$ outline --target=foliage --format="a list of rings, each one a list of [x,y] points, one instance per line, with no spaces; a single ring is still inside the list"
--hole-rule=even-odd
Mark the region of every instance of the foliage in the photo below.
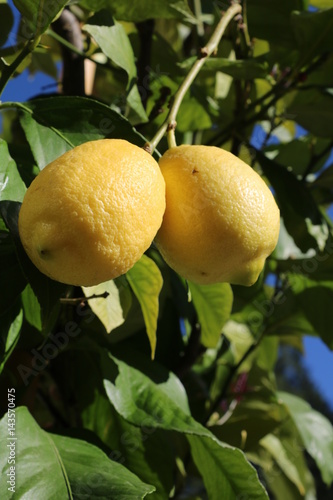
[[[123,138],[141,146],[153,138],[165,120],[173,97],[229,3],[222,1],[139,1],[87,0],[68,2],[49,0],[37,4],[29,0],[13,0],[22,17],[16,38],[12,33],[13,7],[0,1],[0,91],[11,85],[22,71],[41,71],[54,76],[60,59],[64,68],[58,92],[24,102],[0,102],[3,130],[0,142],[0,321],[1,419],[0,486],[1,498],[100,498],[253,499],[291,500],[316,498],[315,484],[307,464],[310,455],[328,488],[333,482],[333,431],[331,422],[302,399],[277,389],[274,371],[280,346],[291,345],[302,351],[302,337],[306,334],[317,336],[332,350],[333,232],[327,209],[333,201],[332,153],[333,103],[333,50],[332,37],[333,9],[330,1],[313,1],[310,11],[307,0],[249,0],[242,2],[242,15],[230,22],[215,55],[208,59],[183,99],[177,116],[176,143],[217,145],[235,153],[260,173],[273,190],[281,212],[282,225],[279,242],[257,283],[250,288],[221,284],[207,287],[185,282],[166,265],[153,245],[127,275],[96,287],[82,289],[58,284],[40,274],[24,253],[17,232],[17,216],[26,188],[40,169],[73,146],[99,138]],[[79,36],[67,36],[60,28],[64,12],[69,17]],[[17,439],[15,460],[11,465],[6,445],[14,435]],[[7,482],[13,463],[16,468],[15,495]],[[156,158],[168,148],[165,136],[154,153]],[[81,91],[84,59],[86,75],[84,96]],[[14,426],[12,407],[17,406]]]

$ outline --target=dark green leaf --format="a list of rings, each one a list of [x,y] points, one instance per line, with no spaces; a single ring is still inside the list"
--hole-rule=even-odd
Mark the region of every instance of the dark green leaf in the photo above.
[[[0,265],[1,269],[0,278],[0,314],[9,308],[15,301],[27,284],[27,281],[23,274],[16,255],[14,242],[10,232],[0,231]],[[0,213],[2,217],[3,203],[7,204],[7,202],[0,202]]]
[[[148,427],[175,431],[186,434],[194,450],[193,452],[197,466],[203,476],[208,493],[214,491],[213,500],[222,498],[215,487],[218,475],[220,491],[226,491],[225,500],[234,500],[243,490],[246,481],[247,491],[254,499],[267,499],[267,495],[258,480],[255,471],[245,458],[241,451],[223,444],[214,437],[212,433],[196,421],[180,407],[176,404],[172,395],[168,393],[168,386],[161,387],[149,378],[138,371],[115,358],[104,356],[102,360],[102,369],[104,373],[104,384],[107,395],[119,414],[134,425],[140,426],[144,424]],[[212,454],[215,458],[214,473],[213,475],[206,464]],[[228,468],[231,462],[233,467]]]
[[[24,112],[20,119],[20,122],[24,131],[35,160],[40,170],[41,170],[50,163],[57,158],[73,147],[74,145],[67,141],[65,137],[53,130],[52,127],[44,125],[36,120],[34,116]]]
[[[312,12],[293,12],[291,16],[291,26],[298,46],[302,56],[302,62],[305,63],[312,60],[315,57],[323,53],[333,51],[333,42],[331,34],[333,27],[333,7],[324,11]]]
[[[82,420],[83,427],[92,431],[112,450],[110,458],[125,466],[143,481],[156,487],[156,492],[152,494],[152,499],[158,500],[166,498],[166,492],[170,492],[173,484],[174,463],[175,459],[170,435],[164,431],[150,428],[144,425],[137,427],[124,420],[115,410],[108,399],[103,388],[98,356],[91,350],[78,349],[72,349],[63,354],[59,359],[56,368],[62,375],[62,382],[66,387],[70,386],[69,399],[74,394]]]
[[[10,6],[4,3],[0,3],[0,46],[1,46],[6,42],[7,38],[11,31],[14,20],[14,17],[11,9]]]
[[[289,117],[296,121],[300,125],[310,132],[320,137],[331,138],[330,130],[333,128],[333,96],[322,91],[312,89],[298,92],[295,98],[287,109]]]
[[[42,314],[42,328],[45,333],[51,328],[60,308],[60,303],[59,298],[65,294],[67,286],[50,279],[39,271],[29,259],[21,243],[18,230],[18,217],[21,204],[16,202],[2,201],[0,204],[0,212],[12,236],[15,246],[17,257],[25,279],[29,282],[33,291],[37,298],[41,308]]]
[[[69,144],[76,146],[85,142],[105,138],[125,138],[132,143],[141,146],[146,142],[145,138],[137,132],[127,120],[121,115],[113,110],[108,106],[93,99],[78,97],[58,96],[40,99],[36,99],[25,104],[33,112],[32,117],[37,121],[40,126],[53,129],[66,144],[62,147],[67,148]],[[41,128],[39,126],[36,132],[40,132]],[[42,138],[40,142],[42,145]]]
[[[37,39],[48,27],[54,19],[61,11],[67,3],[67,0],[47,0],[41,1],[36,5],[35,0],[14,0],[15,5],[22,15],[23,19],[23,26],[20,33],[26,39]]]
[[[195,22],[195,18],[189,9],[188,4],[185,0],[161,0],[157,3],[156,0],[146,0],[143,2],[134,2],[131,0],[122,1],[121,3],[116,0],[81,0],[80,4],[85,7],[97,11],[106,8],[110,10],[115,17],[119,20],[138,22],[154,18],[162,18],[171,19],[175,18],[193,21]]]
[[[329,348],[333,350],[333,338],[330,325],[332,324],[333,318],[333,313],[331,305],[333,298],[333,288],[331,282],[318,282],[310,279],[302,275],[290,275],[290,281],[291,287],[296,297],[296,301],[302,309],[304,315],[315,331],[322,339],[326,343]]]
[[[23,311],[18,306],[8,311],[0,316],[0,374],[3,369],[4,365],[11,354],[19,338],[21,328],[23,319]]]
[[[248,26],[249,32],[251,37],[255,37],[266,40],[281,45],[294,48],[295,44],[294,36],[290,28],[290,19],[291,13],[295,10],[299,11],[304,9],[304,2],[301,0],[251,0],[247,6]]]
[[[190,282],[188,282],[190,292],[198,316],[198,320],[201,326],[201,343],[206,347],[210,347],[215,348],[222,333],[222,328],[230,316],[233,300],[233,296],[231,286],[226,283],[221,283],[217,284],[200,286]]]
[[[153,260],[144,255],[143,255],[139,261],[128,271],[126,275],[129,283],[140,304],[146,327],[147,333],[151,348],[152,359],[154,358],[156,346],[156,333],[159,308],[159,296],[163,283],[163,279],[160,270]]]
[[[234,446],[241,447],[247,451],[256,449],[260,440],[266,435],[274,431],[286,417],[286,412],[284,407],[278,399],[273,374],[262,368],[255,363],[247,375],[241,374],[239,378],[229,392],[228,404],[231,409],[230,414],[227,410],[225,418],[223,415],[215,422],[211,419],[211,431],[222,441],[226,441]]]
[[[18,172],[17,167],[15,161],[11,157],[9,153],[7,144],[4,140],[0,138],[0,200],[9,200],[18,202],[22,202],[26,189],[25,185],[20,176]]]
[[[274,160],[278,163],[292,170],[295,175],[303,175],[310,164],[311,166],[311,173],[315,172],[322,168],[329,155],[329,153],[322,155],[323,150],[329,145],[330,141],[329,139],[315,138],[310,134],[281,144],[277,144],[270,146],[265,149],[265,153],[270,157],[274,154]],[[316,157],[318,154],[318,160]]]
[[[333,427],[329,420],[321,414],[313,409],[307,402],[296,396],[285,392],[279,392],[279,396],[287,406],[300,435],[307,451],[314,459],[321,473],[324,482],[329,486],[333,483]]]
[[[220,71],[229,75],[236,79],[241,79],[252,80],[258,78],[266,78],[268,71],[268,64],[266,60],[262,58],[255,58],[243,60],[235,60],[235,61],[225,58],[208,58],[203,67],[202,72],[213,72]],[[191,67],[196,59],[197,58],[193,57],[180,64],[180,67],[187,69]]]
[[[312,248],[324,248],[329,232],[328,226],[317,205],[309,192],[301,181],[296,178],[294,174],[276,162],[269,159],[259,151],[257,151],[257,159],[265,175],[269,180],[275,191],[278,203],[285,226],[288,232],[293,238],[297,246],[304,252]]]
[[[316,187],[333,188],[333,165],[329,165],[316,179],[313,183],[312,186]]]
[[[109,459],[107,455],[98,448],[81,440],[50,434],[41,429],[25,407],[18,407],[16,411],[16,427],[15,434],[17,440],[13,441],[16,453],[16,481],[15,496],[21,497],[30,495],[33,487],[34,499],[57,498],[86,499],[84,498],[105,498],[117,500],[140,500],[153,491],[154,487],[145,484],[123,466]],[[4,499],[12,499],[13,495],[6,486],[7,474],[11,468],[7,460],[9,455],[5,452],[0,455],[0,468],[1,472],[0,487]],[[7,413],[0,423],[1,431],[0,438],[2,450],[7,450],[8,440]]]

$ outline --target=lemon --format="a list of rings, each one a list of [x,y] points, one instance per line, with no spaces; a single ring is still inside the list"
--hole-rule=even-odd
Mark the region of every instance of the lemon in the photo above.
[[[85,143],[67,152],[44,168],[35,179],[27,190],[19,214],[19,233],[24,249],[32,261],[41,272],[58,281],[68,284],[84,286],[91,286],[114,278],[126,272],[135,264],[150,245],[161,224],[165,206],[165,183],[157,162],[143,149],[124,140],[116,139],[104,139]]]
[[[279,210],[271,192],[261,177],[249,166],[231,153],[215,147],[183,145],[168,150],[160,159],[159,164],[166,183],[166,209],[162,225],[155,239],[156,245],[167,263],[178,273],[185,278],[199,284],[207,284],[225,282],[250,286],[257,280],[267,257],[276,246],[279,232]]]

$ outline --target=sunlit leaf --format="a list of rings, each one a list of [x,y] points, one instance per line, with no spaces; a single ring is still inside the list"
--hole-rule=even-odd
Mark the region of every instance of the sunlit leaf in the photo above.
[[[329,486],[333,483],[333,429],[332,425],[327,418],[315,410],[304,400],[294,395],[284,392],[279,392],[279,395],[286,405],[302,438],[305,448],[315,461],[321,473],[324,482]]]
[[[305,495],[305,489],[297,469],[293,463],[293,461],[288,455],[288,454],[280,440],[272,434],[270,434],[261,439],[260,444],[262,446],[268,451],[275,460],[280,468],[289,479],[295,484],[299,491],[301,495]]]
[[[4,140],[0,138],[0,200],[8,200],[22,202],[26,189],[25,185],[20,176],[15,162],[11,157],[9,153],[7,144]]]
[[[131,295],[128,285],[126,287],[119,288],[115,281],[111,280],[92,287],[83,287],[83,290],[86,297],[90,299],[89,304],[92,310],[103,324],[108,334],[114,329],[123,324],[125,320],[126,314],[130,306],[131,300]],[[126,301],[125,311],[123,304],[125,299]],[[124,300],[124,293],[126,293],[126,297]]]
[[[156,346],[156,333],[159,308],[159,296],[163,283],[163,279],[160,271],[157,265],[151,259],[144,255],[143,255],[139,261],[127,272],[126,276],[130,285],[140,304],[146,327],[147,333],[151,348],[152,359],[154,358]]]
[[[154,487],[145,484],[123,466],[109,459],[107,455],[95,446],[77,439],[48,433],[41,429],[25,407],[18,407],[16,411],[16,424],[15,435],[18,441],[12,440],[16,449],[16,462],[15,466],[16,478],[15,493],[19,498],[30,495],[33,487],[35,500],[41,500],[47,498],[71,498],[102,497],[117,500],[140,500],[153,491]],[[10,499],[14,496],[8,489],[6,482],[10,467],[6,454],[1,454],[0,459],[0,468],[1,472],[0,485],[4,500]],[[8,444],[8,423],[6,414],[0,423],[1,431],[0,436],[1,448],[5,450]],[[17,442],[21,444],[16,447]]]
[[[114,26],[99,26],[87,24],[84,26],[84,30],[92,36],[105,55],[119,67],[126,71],[128,78],[127,90],[128,92],[129,103],[142,119],[144,122],[148,119],[144,110],[138,90],[135,82],[137,74],[133,50],[131,44],[124,28],[121,24],[115,21]]]
[[[201,286],[188,281],[190,293],[198,316],[198,320],[201,326],[201,342],[206,347],[216,347],[218,341],[222,332],[222,328],[230,316],[232,306],[233,298],[232,290],[230,285],[226,283],[221,283],[217,284]]]
[[[244,490],[246,483],[246,490],[251,498],[262,499],[268,499],[267,494],[257,478],[256,473],[243,454],[239,449],[225,445],[215,438],[211,432],[193,419],[189,414],[184,412],[175,402],[172,396],[168,394],[167,386],[162,387],[139,371],[127,365],[118,359],[104,356],[102,360],[102,367],[104,374],[104,385],[107,395],[119,414],[128,421],[139,426],[144,424],[150,427],[179,432],[186,435],[190,442],[196,464],[203,477],[207,490],[213,500],[221,499],[221,492],[225,492],[224,499],[233,499]]]
[[[25,112],[20,118],[20,122],[24,131],[35,160],[40,170],[42,169],[57,158],[73,147],[73,145],[70,141],[66,140],[66,137],[57,132],[50,127],[38,122],[33,116]]]

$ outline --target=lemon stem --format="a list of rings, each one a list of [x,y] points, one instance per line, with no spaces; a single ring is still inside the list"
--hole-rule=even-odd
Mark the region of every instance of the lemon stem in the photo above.
[[[207,59],[217,50],[220,41],[228,25],[236,15],[240,14],[242,10],[241,4],[233,3],[227,10],[221,18],[208,42],[205,47],[201,48],[200,52],[196,60],[175,94],[173,101],[166,119],[151,141],[147,143],[144,147],[148,152],[152,153],[166,132],[168,132],[168,141],[169,147],[174,147],[176,144],[175,138],[176,118],[180,107],[185,95]]]

